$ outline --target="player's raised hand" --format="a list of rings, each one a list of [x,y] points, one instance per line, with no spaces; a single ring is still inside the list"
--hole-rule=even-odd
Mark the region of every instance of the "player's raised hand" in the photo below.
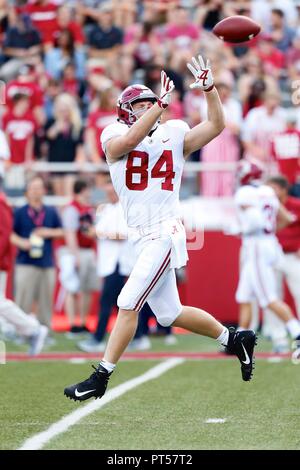
[[[174,89],[175,87],[173,81],[168,77],[164,71],[162,71],[161,74],[161,86],[160,97],[158,103],[158,104],[161,108],[165,108],[169,105],[171,97],[171,93]]]
[[[192,61],[193,65],[187,62],[187,66],[195,78],[195,82],[190,85],[190,89],[198,88],[204,91],[210,91],[214,86],[213,78],[209,61],[209,59],[207,59],[205,64],[204,60],[201,55],[198,55],[198,60],[194,57],[192,57]]]

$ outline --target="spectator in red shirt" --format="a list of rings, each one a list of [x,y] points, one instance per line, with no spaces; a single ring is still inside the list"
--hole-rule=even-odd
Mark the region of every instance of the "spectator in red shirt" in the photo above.
[[[28,3],[23,7],[22,7],[21,11],[29,14],[32,22],[41,35],[43,44],[44,44],[45,48],[51,47],[54,41],[55,33],[59,30],[57,19],[57,13],[58,7],[55,3],[48,0],[31,0],[33,1]]]
[[[290,213],[294,214],[296,220],[291,224],[277,232],[278,238],[284,253],[284,260],[280,268],[295,302],[298,317],[300,318],[300,199],[289,196],[288,192],[289,186],[288,180],[283,176],[279,176],[271,177],[268,181],[268,183],[275,191],[279,200]]]
[[[36,121],[39,126],[43,125],[45,122],[45,113],[43,107],[44,101],[43,96],[43,92],[38,84],[36,78],[35,69],[34,65],[26,64],[19,69],[19,73],[18,77],[14,80],[10,81],[6,87],[5,98],[5,103],[8,110],[12,110],[13,104],[13,97],[17,94],[26,94],[29,98],[29,108],[33,113]]]
[[[118,94],[118,89],[112,87],[100,93],[96,102],[96,107],[88,115],[87,127],[85,135],[85,140],[87,145],[91,160],[96,163],[105,158],[100,142],[100,138],[103,130],[108,124],[115,122],[116,118],[116,109],[115,105]]]
[[[278,165],[279,172],[285,176],[291,186],[290,189],[290,194],[299,195],[300,197],[300,131],[296,129],[297,116],[292,112],[287,118],[287,123],[286,128],[283,132],[275,134],[272,140],[272,153]]]
[[[30,107],[30,98],[25,94],[17,93],[13,98],[13,109],[3,116],[3,126],[10,146],[11,154],[10,162],[13,164],[18,164],[31,163],[34,159],[34,134],[37,127],[36,122]]]
[[[64,30],[70,31],[72,38],[75,47],[80,47],[84,44],[85,40],[84,34],[81,25],[76,21],[72,17],[72,13],[70,7],[66,5],[62,5],[58,10],[57,15],[58,33]]]
[[[46,122],[45,131],[48,147],[48,161],[55,163],[62,163],[85,162],[85,154],[83,146],[83,142],[82,121],[79,107],[74,97],[67,93],[62,93],[55,98],[53,112],[53,118]],[[72,187],[74,183],[74,172],[60,172],[57,174],[53,174],[51,181],[55,194],[62,196],[72,194]]]

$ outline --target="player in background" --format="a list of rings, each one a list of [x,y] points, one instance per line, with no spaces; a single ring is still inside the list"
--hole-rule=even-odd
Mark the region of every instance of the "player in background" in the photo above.
[[[250,324],[252,312],[252,301],[256,300],[261,308],[270,310],[285,323],[288,332],[295,341],[295,355],[300,354],[300,322],[294,316],[289,306],[281,300],[278,290],[275,269],[279,267],[282,259],[282,250],[275,234],[276,228],[286,226],[294,221],[294,215],[288,212],[280,203],[273,189],[261,182],[263,170],[259,163],[253,160],[245,160],[240,162],[237,174],[240,186],[236,193],[234,198],[237,209],[242,239],[242,263],[239,282],[236,294],[236,299],[240,306],[239,330],[248,329]]]
[[[284,297],[284,281],[286,283],[295,303],[295,309],[299,320],[300,318],[300,225],[300,199],[290,196],[290,190],[292,187],[287,178],[282,175],[276,175],[268,178],[266,184],[270,185],[274,190],[281,204],[291,213],[295,215],[295,221],[287,226],[278,230],[276,234],[283,251],[282,263],[277,271],[277,281],[280,298]],[[270,312],[267,309],[264,313],[263,332],[272,338],[274,350],[285,352],[289,350],[289,344],[287,332],[284,323]]]
[[[117,363],[136,331],[138,317],[138,313],[146,301],[155,313],[158,321],[163,326],[177,326],[199,334],[213,338],[226,347],[240,359],[243,380],[249,381],[252,375],[253,361],[253,352],[257,337],[253,331],[237,332],[233,329],[229,330],[208,313],[198,308],[181,305],[176,284],[175,269],[184,266],[188,259],[186,247],[186,234],[179,215],[179,191],[185,159],[193,152],[199,149],[216,137],[224,128],[224,115],[218,93],[214,86],[210,65],[200,57],[192,59],[193,65],[187,64],[196,81],[189,86],[203,90],[207,103],[207,120],[191,129],[182,120],[171,120],[160,125],[160,119],[164,110],[169,104],[174,85],[162,70],[161,75],[161,88],[160,97],[156,96],[149,88],[141,85],[128,86],[120,95],[117,107],[120,122],[107,126],[100,137],[110,170],[112,181],[124,211],[125,217],[138,257],[134,267],[118,298],[119,313],[114,327],[109,339],[103,358],[93,374],[86,381],[66,387],[64,393],[69,398],[82,401],[92,397],[101,397],[105,392],[108,381]]]

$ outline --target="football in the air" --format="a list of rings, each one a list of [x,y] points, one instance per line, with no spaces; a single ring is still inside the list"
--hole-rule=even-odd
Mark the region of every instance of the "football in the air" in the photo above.
[[[250,18],[245,16],[239,15],[234,15],[236,16],[231,16],[224,19],[215,25],[212,31],[218,37],[222,40],[227,42],[236,43],[244,42],[253,39],[260,31],[260,26],[254,21]]]

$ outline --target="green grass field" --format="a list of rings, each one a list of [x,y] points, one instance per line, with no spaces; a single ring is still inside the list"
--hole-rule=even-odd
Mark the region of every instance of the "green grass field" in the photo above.
[[[287,359],[277,362],[270,362],[266,359],[258,359],[254,377],[250,383],[242,382],[237,359],[186,360],[157,378],[136,387],[80,420],[66,431],[47,441],[43,449],[158,449],[187,449],[300,449],[299,406],[300,366],[295,366]],[[65,385],[84,379],[91,373],[90,362],[75,364],[68,361],[28,361],[24,362],[10,362],[0,366],[0,449],[17,449],[29,438],[45,430],[63,417],[95,401],[79,404],[68,400],[62,395]],[[144,373],[163,361],[143,360],[128,360],[120,362],[110,381],[109,390]],[[215,342],[193,335],[179,336],[178,345],[166,348],[161,337],[153,339],[153,351],[178,351],[178,357],[182,351],[217,351]],[[56,335],[57,343],[51,349],[57,351],[76,350],[75,342],[66,340],[62,335]],[[267,350],[269,345],[261,340],[257,350]],[[10,351],[23,350],[24,346],[7,345]],[[206,423],[211,419],[224,419],[223,423]]]

